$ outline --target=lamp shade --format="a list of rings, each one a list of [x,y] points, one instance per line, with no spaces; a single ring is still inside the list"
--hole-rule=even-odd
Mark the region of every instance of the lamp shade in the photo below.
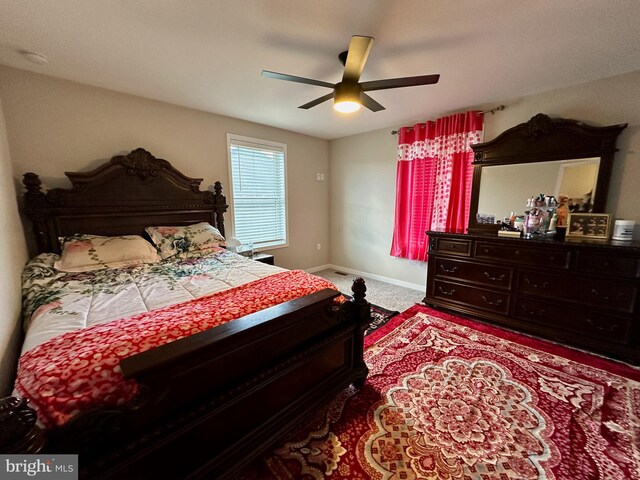
[[[227,239],[227,247],[230,251],[234,252],[237,252],[237,249],[241,244],[240,240],[235,237],[231,237]]]

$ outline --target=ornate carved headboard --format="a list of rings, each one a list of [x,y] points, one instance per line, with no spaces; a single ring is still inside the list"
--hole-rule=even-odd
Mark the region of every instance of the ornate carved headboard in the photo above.
[[[146,236],[144,228],[148,226],[169,225],[185,225],[206,221],[225,234],[223,213],[228,209],[220,181],[215,183],[213,192],[200,190],[201,179],[188,177],[172,167],[168,161],[156,158],[146,150],[139,148],[124,156],[115,156],[110,161],[90,172],[64,172],[73,185],[70,189],[57,188],[43,193],[38,175],[34,173],[25,173],[23,180],[26,189],[23,211],[32,222],[38,253],[60,251],[58,237],[80,233],[103,235],[136,234]]]

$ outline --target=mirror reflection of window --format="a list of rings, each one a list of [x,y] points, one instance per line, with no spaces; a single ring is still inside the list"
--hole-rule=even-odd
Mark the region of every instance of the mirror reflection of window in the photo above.
[[[595,193],[599,163],[599,158],[590,158],[592,159],[574,160],[563,161],[560,168],[555,196],[557,199],[561,195],[567,196],[569,200],[569,211],[580,212],[591,212],[593,207],[593,199]]]

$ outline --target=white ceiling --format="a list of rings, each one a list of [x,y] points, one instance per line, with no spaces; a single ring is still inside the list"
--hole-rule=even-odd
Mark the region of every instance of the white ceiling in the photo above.
[[[446,113],[640,69],[640,0],[623,0],[205,0],[0,0],[0,63],[105,88],[330,139],[429,118]],[[436,73],[441,73],[439,84],[373,92],[369,95],[387,108],[377,114],[364,109],[347,116],[333,112],[330,101],[306,111],[296,107],[331,91],[321,87],[286,82],[260,77],[264,69],[336,83],[342,76],[342,67],[337,58],[354,34],[374,36],[376,40],[361,81]],[[42,67],[29,63],[17,53],[20,48],[46,54],[50,62]]]

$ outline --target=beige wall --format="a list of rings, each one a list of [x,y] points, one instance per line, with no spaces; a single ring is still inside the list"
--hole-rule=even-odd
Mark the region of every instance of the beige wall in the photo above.
[[[0,278],[0,397],[8,395],[12,388],[21,333],[21,324],[19,320],[21,305],[21,286],[20,279],[22,269],[27,259],[27,254],[21,221],[18,214],[13,177],[2,106],[0,101],[0,229],[3,233],[3,239],[0,243],[0,256],[3,266]]]
[[[400,126],[389,128],[331,141],[331,229],[332,263],[338,265],[412,283],[424,285],[427,265],[417,262],[389,257],[393,226],[395,189],[396,148],[397,136],[390,135],[390,131]],[[508,128],[527,121],[537,113],[579,120],[592,125],[600,126],[624,123],[630,124],[620,135],[607,204],[607,211],[619,218],[631,219],[637,222],[636,238],[640,239],[640,190],[639,186],[640,168],[640,71],[517,99],[497,99],[493,104],[476,106],[481,109],[503,104],[507,106],[506,110],[485,116],[485,139],[489,140]],[[453,112],[441,112],[446,115]]]
[[[389,255],[392,235],[395,204],[396,152],[397,137],[390,135],[390,128],[331,141],[331,174],[330,181],[331,203],[331,258],[332,264],[416,285],[424,285],[426,272],[423,262],[398,259]]]
[[[273,250],[278,265],[288,268],[308,268],[329,263],[329,190],[327,181],[317,182],[316,173],[329,173],[329,146],[328,141],[258,124],[190,109],[6,67],[0,67],[0,97],[3,101],[13,169],[17,177],[28,170],[38,173],[48,187],[69,186],[62,171],[85,171],[96,167],[116,154],[125,153],[137,147],[143,147],[156,156],[168,160],[186,175],[204,178],[203,187],[211,186],[216,179],[229,186],[228,160],[226,150],[226,133],[232,133],[288,144],[289,247]],[[227,214],[227,225],[231,227],[231,215]],[[315,246],[319,243],[323,246],[319,252]]]

